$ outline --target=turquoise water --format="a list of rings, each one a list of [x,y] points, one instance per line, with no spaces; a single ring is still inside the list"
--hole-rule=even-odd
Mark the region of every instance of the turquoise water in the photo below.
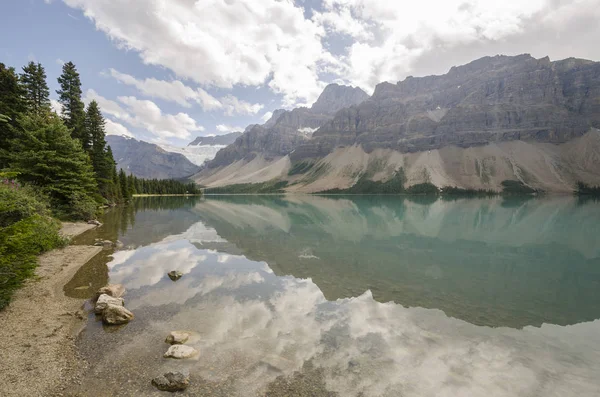
[[[98,237],[122,240],[126,249],[105,253],[83,267],[65,288],[67,295],[85,298],[85,284],[93,290],[109,281],[127,286],[126,306],[136,314],[136,319],[122,329],[104,328],[92,317],[79,345],[91,364],[89,381],[74,390],[85,395],[102,388],[109,395],[154,394],[148,380],[167,370],[182,368],[191,372],[190,393],[230,396],[266,395],[335,396],[505,396],[600,395],[600,267],[600,202],[564,197],[537,199],[464,199],[451,201],[380,196],[210,196],[206,198],[147,198],[107,215],[104,227],[80,238],[82,244]],[[199,360],[177,363],[161,357],[168,346],[162,342],[169,330],[187,329],[198,335],[192,344],[201,352]],[[174,268],[185,273],[182,279],[173,283],[165,274]]]

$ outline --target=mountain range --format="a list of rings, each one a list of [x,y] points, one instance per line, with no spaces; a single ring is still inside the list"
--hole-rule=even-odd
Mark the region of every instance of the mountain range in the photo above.
[[[157,145],[142,141],[129,137],[113,135],[106,135],[107,144],[111,146],[115,160],[119,169],[123,169],[128,174],[132,174],[138,177],[150,179],[179,179],[188,177],[197,172],[201,168],[188,160],[184,155],[167,151]]]
[[[289,192],[319,192],[334,189],[344,190],[361,183],[386,183],[401,174],[405,186],[427,183],[439,187],[454,186],[462,188],[500,190],[507,181],[549,192],[571,192],[578,181],[600,185],[600,62],[572,58],[551,62],[547,57],[539,59],[525,55],[484,57],[462,66],[453,67],[446,75],[408,78],[396,84],[380,83],[370,97],[361,89],[329,84],[312,107],[274,112],[272,118],[261,126],[251,126],[230,145],[222,149],[193,177],[197,182],[209,187],[251,183],[281,182]]]

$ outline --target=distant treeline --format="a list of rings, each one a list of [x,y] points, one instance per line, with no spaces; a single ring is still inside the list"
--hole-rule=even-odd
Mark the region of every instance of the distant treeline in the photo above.
[[[194,195],[201,194],[201,191],[195,183],[191,182],[186,183],[175,180],[142,179],[131,175],[127,177],[132,182],[128,182],[128,186],[131,186],[131,194],[156,194],[160,195],[177,194],[189,194]]]
[[[600,197],[600,186],[591,186],[587,184],[582,182],[578,182],[577,184],[577,188],[575,193],[580,196],[593,196]]]

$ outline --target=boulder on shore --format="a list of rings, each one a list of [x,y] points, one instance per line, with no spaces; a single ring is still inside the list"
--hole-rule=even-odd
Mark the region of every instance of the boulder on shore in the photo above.
[[[119,298],[123,296],[125,292],[125,287],[121,284],[109,284],[99,289],[96,293],[94,299],[94,301],[98,300],[99,297],[103,294],[109,295],[110,297]]]
[[[167,343],[172,344],[170,345],[184,344],[189,338],[190,337],[190,333],[185,331],[172,331],[167,337],[165,341]]]
[[[179,271],[173,270],[168,273],[169,278],[173,281],[177,281],[178,280],[183,276],[183,273]]]
[[[96,314],[101,314],[106,308],[109,304],[120,306],[124,306],[124,302],[123,298],[118,298],[110,296],[106,294],[101,294],[96,302],[94,310]]]
[[[90,220],[86,223],[98,226],[102,226],[102,222],[101,224],[98,220]]]
[[[167,351],[164,355],[165,358],[169,358],[182,359],[191,358],[196,356],[200,353],[197,350],[189,346],[183,345],[172,345]]]
[[[133,313],[128,310],[124,307],[118,305],[108,304],[102,313],[102,320],[105,324],[114,325],[126,324],[134,318]]]
[[[172,392],[184,390],[189,386],[189,375],[178,372],[169,372],[157,377],[152,380],[152,385],[156,387],[159,390]]]

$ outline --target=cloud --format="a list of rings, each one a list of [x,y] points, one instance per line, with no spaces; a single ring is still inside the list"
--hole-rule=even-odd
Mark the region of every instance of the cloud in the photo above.
[[[220,124],[216,126],[216,128],[217,130],[222,133],[226,133],[238,131],[244,131],[244,127],[226,125],[224,124]]]
[[[207,0],[203,1],[177,0],[149,2],[141,0],[63,0],[67,5],[80,10],[121,49],[135,51],[145,64],[156,65],[173,71],[181,81],[191,80],[205,87],[230,88],[240,86],[265,86],[278,95],[284,108],[313,103],[328,82],[336,81],[359,86],[369,92],[381,81],[395,82],[411,75],[419,76],[446,73],[451,66],[463,64],[486,55],[531,53],[537,58],[549,55],[551,59],[563,59],[571,56],[590,59],[600,59],[600,50],[596,38],[600,36],[600,0],[534,0],[524,3],[519,0],[496,2],[481,0],[423,0],[416,2],[369,0],[323,0],[319,2],[265,0],[260,2],[252,0]],[[234,97],[214,98],[202,90],[172,86],[162,92],[184,106],[192,105],[200,95],[207,95],[199,101],[202,107],[216,106],[217,100],[225,114],[258,114],[262,105],[245,103]]]
[[[240,100],[236,97],[232,95],[228,95],[220,99],[226,115],[232,116],[236,114],[247,115],[253,115],[258,113],[264,106],[260,104],[251,104],[245,101]]]
[[[148,96],[174,102],[188,108],[192,106],[192,102],[196,102],[206,111],[222,109],[225,115],[232,116],[237,114],[246,115],[254,115],[264,107],[260,104],[253,104],[239,99],[232,95],[227,95],[219,100],[200,88],[194,89],[186,85],[179,80],[167,81],[150,78],[144,80],[140,80],[130,75],[119,72],[111,67],[110,72],[111,76],[122,83],[136,87],[141,92]]]
[[[57,58],[55,61],[58,65],[63,66],[66,62],[60,58]]]
[[[108,118],[105,118],[105,126],[106,134],[109,135],[115,135],[133,137],[133,135],[126,127],[119,123],[115,122]]]
[[[266,122],[272,117],[273,113],[274,112],[267,112],[261,117],[261,121],[264,123]]]
[[[140,100],[132,96],[124,96],[118,97],[118,103],[101,96],[95,91],[90,89],[85,93],[84,102],[88,103],[92,100],[96,100],[103,112],[131,126],[144,129],[150,132],[158,138],[164,139],[169,138],[176,138],[185,139],[190,137],[193,132],[204,131],[203,127],[197,124],[195,120],[186,113],[168,114],[163,113],[159,107],[153,102],[148,100]]]
[[[291,1],[266,0],[259,2],[251,0],[228,1],[224,0],[208,0],[200,2],[185,0],[162,1],[128,0],[63,0],[68,6],[78,9],[121,48],[136,51],[144,63],[166,67],[182,78],[191,79],[202,85],[230,88],[236,85],[256,86],[268,82],[269,87],[276,93],[282,94],[284,104],[289,106],[297,102],[309,102],[315,100],[325,83],[318,80],[320,71],[331,59],[320,41],[325,31],[314,22],[304,16],[304,9]]]
[[[324,0],[323,5],[325,12],[314,14],[313,21],[328,31],[350,38],[345,54],[340,57],[341,66],[335,71],[346,81],[371,91],[377,83],[384,81],[398,81],[412,74],[420,75],[445,73],[451,66],[468,62],[479,57],[501,53],[512,55],[537,51],[534,55],[540,57],[549,55],[554,59],[577,55],[592,58],[600,56],[600,52],[589,41],[585,50],[581,44],[579,54],[573,54],[573,42],[580,43],[580,38],[597,37],[600,32],[597,23],[580,23],[586,19],[598,21],[600,17],[600,0],[583,0],[575,2],[562,2],[546,0],[535,0],[525,3],[518,0],[508,0],[500,3],[480,0],[425,0],[410,3],[400,2],[384,2],[376,0]],[[565,29],[570,23],[574,26]]]
[[[58,100],[52,99],[50,100],[51,108],[54,112],[60,116],[61,114],[62,116],[62,106]]]

